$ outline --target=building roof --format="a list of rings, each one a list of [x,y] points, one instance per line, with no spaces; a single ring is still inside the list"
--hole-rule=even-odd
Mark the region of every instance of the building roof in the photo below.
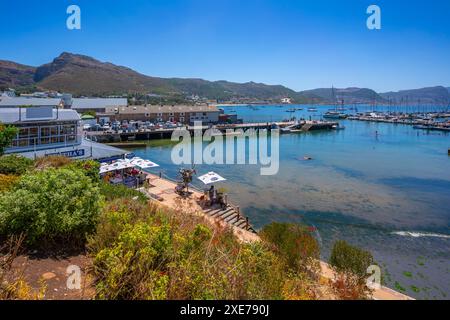
[[[62,99],[58,98],[42,98],[20,97],[0,97],[0,107],[10,107],[27,106],[31,105],[32,106],[61,106],[62,104]]]
[[[91,157],[94,159],[102,159],[125,155],[129,152],[115,147],[114,147],[99,143],[94,142],[89,140],[83,139],[82,142],[81,146],[84,147],[88,147],[90,148],[92,152]]]
[[[96,118],[92,115],[85,114],[87,115],[82,115],[81,118],[81,120],[92,120]]]
[[[191,106],[185,105],[169,106],[149,105],[145,106],[142,105],[138,106],[113,107],[105,108],[105,114],[113,114],[118,112],[120,114],[128,114],[159,113],[178,113],[183,112],[187,113],[200,112],[219,112],[219,109],[215,106],[205,106],[207,105],[199,106]]]
[[[37,118],[31,119],[27,119],[27,112],[26,108],[0,108],[0,122],[6,124],[13,124],[21,122],[31,122],[54,121],[76,121],[80,120],[80,116],[75,110],[57,109],[59,110],[54,109],[52,118],[38,119]],[[21,117],[19,117],[19,109],[21,113]]]
[[[100,109],[110,107],[114,107],[127,106],[128,102],[126,98],[73,98],[72,103],[71,109]]]

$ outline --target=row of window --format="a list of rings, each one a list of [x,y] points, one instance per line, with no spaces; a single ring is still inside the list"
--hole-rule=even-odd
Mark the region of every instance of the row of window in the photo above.
[[[44,145],[51,144],[62,144],[60,143],[71,144],[77,142],[77,124],[61,124],[63,125],[40,126],[20,127],[17,137],[13,140],[12,147],[18,147],[23,148],[23,147]]]

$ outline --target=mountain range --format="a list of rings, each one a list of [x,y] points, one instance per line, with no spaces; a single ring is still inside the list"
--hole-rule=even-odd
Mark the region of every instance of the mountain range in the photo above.
[[[250,82],[246,83],[237,83],[225,81],[209,81],[201,79],[166,78],[154,77],[141,74],[129,68],[106,62],[102,62],[88,56],[64,52],[51,62],[37,67],[29,66],[9,61],[0,60],[0,88],[11,88],[18,89],[28,87],[43,90],[48,90],[71,93],[76,96],[103,96],[133,94],[151,94],[155,95],[185,97],[194,95],[210,99],[215,99],[223,101],[261,101],[278,102],[283,98],[290,97],[294,103],[331,103],[343,100],[346,103],[386,103],[390,101],[395,103],[412,102],[449,104],[450,98],[450,89],[441,86],[395,92],[379,93],[367,88],[350,88],[340,89],[322,88],[297,92],[282,85],[268,85],[261,83]]]

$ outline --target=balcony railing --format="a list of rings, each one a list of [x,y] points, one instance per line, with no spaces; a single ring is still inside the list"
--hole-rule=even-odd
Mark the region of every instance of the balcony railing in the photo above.
[[[81,144],[83,136],[78,134],[69,134],[65,135],[57,135],[46,137],[35,137],[21,138],[13,140],[12,146],[6,149],[6,153],[11,153],[33,151],[41,150],[46,149],[51,149],[69,147]]]

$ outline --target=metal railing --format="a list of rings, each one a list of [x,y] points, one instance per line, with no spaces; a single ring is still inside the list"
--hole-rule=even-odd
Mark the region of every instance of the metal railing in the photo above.
[[[67,134],[65,135],[57,135],[41,137],[33,137],[14,139],[10,147],[6,148],[6,152],[15,152],[36,151],[46,149],[51,149],[58,148],[69,147],[81,144],[84,135],[76,134]]]

